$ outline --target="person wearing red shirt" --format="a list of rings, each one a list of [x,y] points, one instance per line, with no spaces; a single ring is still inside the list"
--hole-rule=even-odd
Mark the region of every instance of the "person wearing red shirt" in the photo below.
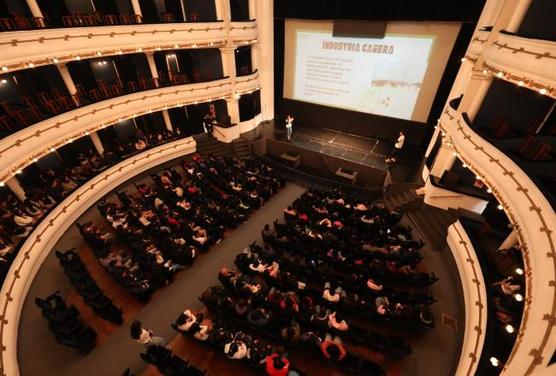
[[[326,358],[332,361],[337,362],[341,361],[346,355],[346,351],[345,350],[342,342],[339,337],[334,337],[334,340],[330,334],[327,334],[325,339],[321,345],[321,351]]]
[[[287,376],[289,371],[289,362],[286,358],[282,358],[279,354],[274,353],[266,358],[265,365],[266,374],[269,376]]]

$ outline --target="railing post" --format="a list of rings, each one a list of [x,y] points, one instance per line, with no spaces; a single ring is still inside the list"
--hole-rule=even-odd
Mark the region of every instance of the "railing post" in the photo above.
[[[162,110],[162,112],[165,124],[167,130],[173,133],[173,128],[171,120],[169,113],[167,109]]]

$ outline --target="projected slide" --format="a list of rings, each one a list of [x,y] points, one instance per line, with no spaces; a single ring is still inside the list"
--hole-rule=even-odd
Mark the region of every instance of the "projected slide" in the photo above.
[[[358,38],[334,38],[330,32],[296,30],[295,79],[293,86],[293,99],[357,111],[411,120],[428,65],[430,56],[435,40],[435,36],[388,34],[382,39]]]

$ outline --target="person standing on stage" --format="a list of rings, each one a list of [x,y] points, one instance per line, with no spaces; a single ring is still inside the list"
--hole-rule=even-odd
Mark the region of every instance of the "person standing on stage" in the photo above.
[[[405,136],[403,132],[399,131],[399,136],[395,144],[391,154],[389,158],[386,159],[386,162],[395,162],[396,160],[395,155],[397,155],[402,148],[403,148],[405,140]]]
[[[288,142],[291,138],[293,127],[293,122],[294,118],[290,115],[288,114],[286,118],[286,124],[287,138]]]

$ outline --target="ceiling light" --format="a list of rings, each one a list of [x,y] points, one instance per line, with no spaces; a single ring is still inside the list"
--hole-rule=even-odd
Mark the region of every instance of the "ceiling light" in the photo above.
[[[514,294],[514,299],[519,302],[523,301],[523,296],[521,294],[517,293],[518,294]]]
[[[142,52],[144,50],[142,49],[144,48],[141,47],[137,48],[138,53],[139,52]]]
[[[515,328],[511,325],[509,324],[505,326],[505,330],[509,333],[510,333],[510,334],[515,332]]]
[[[53,58],[52,62],[53,60],[53,63],[57,63],[60,61],[56,58]]]
[[[465,57],[461,58],[461,60],[462,64],[464,62],[468,60],[466,59],[468,58]]]
[[[2,84],[6,84],[7,82],[7,80],[6,79],[2,79],[0,82]]]
[[[4,185],[6,184],[2,181],[0,181],[0,187],[6,186]]]
[[[75,58],[75,60],[79,60],[82,58],[78,55],[76,55]]]
[[[98,51],[97,52],[97,56],[102,56],[102,52]]]
[[[519,86],[523,86],[524,85],[524,81],[520,80],[518,83]]]
[[[516,268],[515,271],[515,273],[519,275],[523,275],[524,272],[523,269],[519,268]]]
[[[179,46],[180,45],[176,44],[175,43],[174,48],[179,48]]]
[[[501,78],[503,76],[503,72],[499,71],[501,72],[499,72],[495,75],[499,78]]]
[[[489,187],[487,190],[488,193],[492,193],[492,191]]]
[[[487,74],[488,72],[488,70],[487,69],[483,69],[482,73],[483,71],[483,74]]]
[[[22,172],[22,170],[21,169],[17,169],[16,172],[16,174],[21,174]]]
[[[497,207],[498,210],[503,210],[503,207],[500,203]]]
[[[3,65],[2,70],[3,72],[7,72],[8,71],[8,67],[4,66]]]
[[[119,55],[122,55],[123,53],[122,49],[121,51],[120,49],[118,52]]]
[[[544,95],[548,92],[547,91],[545,88],[543,88],[539,90],[539,93],[543,95]]]
[[[160,51],[161,49],[160,45],[159,47],[158,45],[156,48],[157,51]]]
[[[490,360],[491,365],[495,367],[498,367],[500,364],[499,360],[495,357],[491,357]]]
[[[27,65],[31,68],[33,68],[35,66],[33,62],[31,62]]]

